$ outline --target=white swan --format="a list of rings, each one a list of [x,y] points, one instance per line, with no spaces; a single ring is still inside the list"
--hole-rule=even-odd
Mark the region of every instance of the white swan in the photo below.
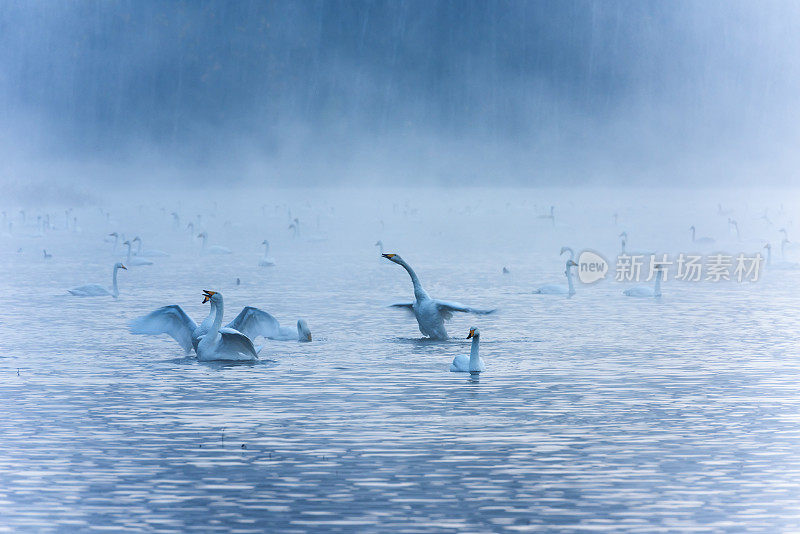
[[[787,230],[784,228],[782,228],[778,231],[783,234],[783,238],[781,242],[781,257],[784,258],[786,249],[793,250],[797,248],[797,245],[789,240]]]
[[[630,297],[652,297],[654,298],[661,297],[661,282],[663,275],[663,266],[660,264],[656,264],[655,267],[656,271],[655,282],[653,289],[647,286],[637,286],[623,291],[623,294]]]
[[[795,270],[800,269],[800,264],[794,262],[782,261],[778,261],[773,263],[771,257],[771,249],[772,247],[770,243],[768,243],[763,247],[767,250],[766,267],[775,270]]]
[[[289,341],[312,342],[312,335],[306,321],[302,319],[298,319],[296,328],[280,326],[279,322],[270,314],[257,308],[246,306],[227,326],[244,334],[253,341],[259,336],[278,341]]]
[[[193,349],[196,351],[200,340],[210,331],[217,312],[217,302],[211,298],[216,293],[212,291],[204,291],[204,304],[210,301],[210,312],[203,322],[198,326],[179,305],[165,306],[133,321],[130,326],[130,332],[134,334],[156,335],[167,334],[177,341],[187,354]],[[311,333],[305,320],[299,320],[297,330],[281,327],[274,317],[260,309],[248,306],[244,308],[235,319],[222,328],[220,332],[242,333],[252,341],[260,335],[269,339],[277,340],[312,341]]]
[[[575,290],[572,278],[571,267],[576,266],[578,264],[571,259],[567,259],[565,265],[565,269],[564,273],[567,279],[567,285],[553,284],[543,286],[533,291],[534,294],[570,295],[571,296],[575,294]],[[562,248],[562,254],[566,251]]]
[[[695,226],[692,225],[690,228],[692,235],[692,242],[696,244],[705,245],[711,245],[715,243],[715,239],[708,237],[704,237],[696,238],[696,231]]]
[[[118,262],[114,264],[112,278],[112,289],[110,291],[101,285],[97,284],[91,284],[85,285],[68,290],[69,293],[75,296],[86,297],[107,296],[111,296],[116,299],[119,295],[119,292],[117,280],[117,273],[119,269],[128,270],[122,263]]]
[[[733,228],[735,232],[736,236],[738,242],[741,242],[741,236],[737,221],[733,219],[729,218],[728,221],[729,228],[729,232],[730,234],[730,229]]]
[[[477,374],[485,370],[485,365],[484,361],[479,355],[479,349],[480,331],[475,327],[471,327],[467,339],[472,339],[470,356],[463,355],[459,355],[455,357],[450,367],[450,372],[469,372],[472,374]]]
[[[119,235],[116,231],[111,233],[107,236],[114,237],[112,253],[116,253],[117,246],[118,246]]]
[[[152,265],[153,263],[152,261],[142,258],[131,258],[131,242],[126,240],[123,245],[127,246],[127,250],[126,263],[132,266],[141,266]]]
[[[262,243],[265,247],[264,255],[259,261],[258,266],[264,267],[275,266],[275,260],[269,256],[269,252],[270,246],[268,240],[265,239]]]
[[[431,298],[423,288],[414,270],[397,254],[383,254],[382,256],[397,264],[401,265],[408,273],[411,278],[414,289],[415,301],[390,304],[391,307],[402,308],[414,314],[421,333],[433,339],[449,339],[443,322],[451,318],[453,312],[459,312],[479,314],[489,314],[496,310],[482,310],[468,307],[456,302],[449,302]]]
[[[208,333],[201,337],[196,349],[198,361],[258,361],[258,352],[251,341],[245,334],[229,328],[221,328],[222,317],[224,312],[223,298],[220,292],[204,291],[204,297],[208,297],[210,301],[216,305],[215,316]]]
[[[555,226],[554,210],[554,206],[551,205],[550,208],[549,214],[545,215],[539,215],[538,218],[541,219],[549,219],[551,220],[553,225]]]
[[[617,236],[621,238],[621,250],[620,255],[626,255],[635,256],[633,255],[641,256],[645,256],[652,255],[652,252],[638,252],[627,251],[626,249],[628,236],[626,231],[624,231]]]
[[[140,237],[136,236],[132,242],[138,242],[137,250],[134,254],[138,256],[153,257],[165,257],[170,255],[164,251],[156,250],[142,250],[142,241]]]
[[[202,239],[202,251],[207,252],[211,254],[219,254],[217,255],[232,254],[231,250],[225,247],[220,246],[216,245],[206,248],[208,236],[206,232],[204,231],[197,235],[197,237]]]

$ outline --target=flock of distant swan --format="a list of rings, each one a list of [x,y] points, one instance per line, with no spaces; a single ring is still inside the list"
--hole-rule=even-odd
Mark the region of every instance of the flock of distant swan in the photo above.
[[[312,334],[305,320],[299,319],[295,327],[283,327],[270,313],[248,305],[231,321],[223,326],[224,304],[221,292],[204,290],[202,303],[210,305],[209,313],[198,326],[178,304],[166,305],[130,323],[130,333],[146,335],[170,335],[188,355],[193,350],[199,361],[258,361],[260,349],[253,342],[260,338],[273,341],[312,342]],[[378,240],[375,244],[383,258],[400,266],[409,274],[413,287],[413,300],[393,303],[389,306],[407,311],[416,319],[420,332],[428,338],[439,340],[449,339],[445,324],[455,312],[479,315],[490,314],[497,310],[473,308],[460,303],[432,298],[423,287],[414,269],[400,255],[384,252],[383,242]],[[122,245],[126,247],[125,263],[118,262],[113,265],[111,289],[99,284],[88,284],[68,290],[69,294],[81,297],[119,296],[118,272],[134,266],[153,265],[149,257],[168,256],[164,251],[142,249],[142,240],[138,236],[131,240],[124,240]],[[453,360],[450,371],[457,372],[481,373],[486,367],[479,353],[480,330],[472,326],[466,339],[472,339],[470,355],[459,355]],[[576,265],[574,251],[569,247],[562,247],[560,255],[568,254],[565,265],[566,284],[543,285],[532,292],[539,294],[573,296],[575,292],[572,270]],[[658,263],[655,267],[655,278],[653,286],[639,286],[626,289],[623,294],[630,297],[660,298],[664,269]],[[766,253],[766,265],[779,269],[800,269],[800,264],[784,261],[772,262],[772,245],[760,243]],[[208,246],[208,234],[202,230],[196,237],[202,240],[202,251],[208,254],[231,254],[230,249],[216,245]],[[259,259],[258,266],[272,267],[277,263],[270,255],[270,243],[264,239],[264,255]],[[712,237],[697,237],[695,226],[690,226],[692,244],[711,246],[716,242]],[[643,252],[632,252],[627,249],[627,233],[622,231],[619,235],[621,254],[650,255]],[[791,245],[786,228],[781,228],[781,257]],[[741,242],[737,222],[729,217],[728,226],[736,232],[737,240]],[[295,217],[288,228],[296,235],[299,230],[299,221]],[[115,252],[121,236],[116,232],[111,232]],[[555,222],[554,207],[549,213],[540,217]],[[729,215],[723,209],[719,206],[719,215]],[[194,236],[194,225],[189,223],[189,230]],[[53,256],[44,251],[45,261]]]

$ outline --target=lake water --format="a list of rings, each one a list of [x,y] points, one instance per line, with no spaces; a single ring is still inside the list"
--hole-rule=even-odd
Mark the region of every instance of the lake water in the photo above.
[[[689,200],[680,192],[633,194],[605,191],[455,190],[285,191],[257,195],[178,196],[103,203],[112,213],[109,223],[97,207],[76,208],[80,233],[63,230],[63,208],[47,208],[60,228],[36,238],[35,209],[28,209],[26,227],[14,205],[6,209],[15,223],[13,234],[0,237],[0,374],[0,528],[7,530],[295,531],[490,532],[551,531],[797,531],[800,527],[800,316],[797,312],[800,270],[766,270],[757,283],[666,281],[661,299],[632,299],[621,295],[626,285],[610,280],[578,288],[574,298],[530,294],[539,284],[563,281],[562,245],[596,249],[610,259],[618,252],[618,233],[628,231],[630,249],[692,253],[689,224],[717,238],[719,251],[764,253],[758,239],[780,243],[779,226],[794,230],[786,195],[765,196],[763,202],[732,193],[723,198],[701,193]],[[201,290],[221,290],[229,319],[247,304],[267,310],[288,326],[306,317],[314,337],[313,343],[267,342],[260,363],[240,366],[197,362],[168,337],[131,336],[127,323],[161,305],[178,303],[197,321],[206,315]],[[411,283],[401,267],[378,258],[377,238],[413,265],[431,296],[500,310],[489,316],[456,315],[448,325],[451,341],[422,340],[414,319],[385,305],[412,297]],[[112,263],[125,255],[103,239],[112,230],[144,238],[144,247],[168,251],[151,265],[119,272],[120,299],[71,297],[65,290],[91,281],[109,285]],[[468,329],[481,328],[481,353],[488,369],[477,378],[447,371],[454,356],[469,353]],[[190,220],[208,229],[209,243],[232,248],[231,256],[202,255],[184,225]],[[716,202],[736,210],[743,240],[736,240]],[[258,268],[264,238],[271,239],[275,268]],[[300,237],[290,236],[288,208],[301,222]],[[557,223],[542,217],[554,203]],[[174,228],[169,212],[181,213],[180,228]],[[759,216],[769,204],[771,225]]]

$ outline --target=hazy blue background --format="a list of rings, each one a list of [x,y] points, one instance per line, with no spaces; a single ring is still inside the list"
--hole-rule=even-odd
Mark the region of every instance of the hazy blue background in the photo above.
[[[660,184],[677,182],[797,184],[795,171],[800,80],[800,5],[793,2],[391,1],[224,2],[70,1],[19,1],[0,3],[0,155],[3,182],[34,180],[123,182],[132,179],[166,179],[184,183],[248,180],[289,185],[349,182],[386,183],[484,183],[565,184],[579,182]]]

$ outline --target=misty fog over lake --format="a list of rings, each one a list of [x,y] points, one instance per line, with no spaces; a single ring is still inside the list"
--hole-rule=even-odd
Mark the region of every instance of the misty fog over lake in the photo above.
[[[797,170],[800,129],[800,6],[790,2],[510,1],[11,1],[0,3],[0,330],[0,530],[18,532],[152,531],[325,532],[797,531],[800,527],[800,318],[800,201]]]

